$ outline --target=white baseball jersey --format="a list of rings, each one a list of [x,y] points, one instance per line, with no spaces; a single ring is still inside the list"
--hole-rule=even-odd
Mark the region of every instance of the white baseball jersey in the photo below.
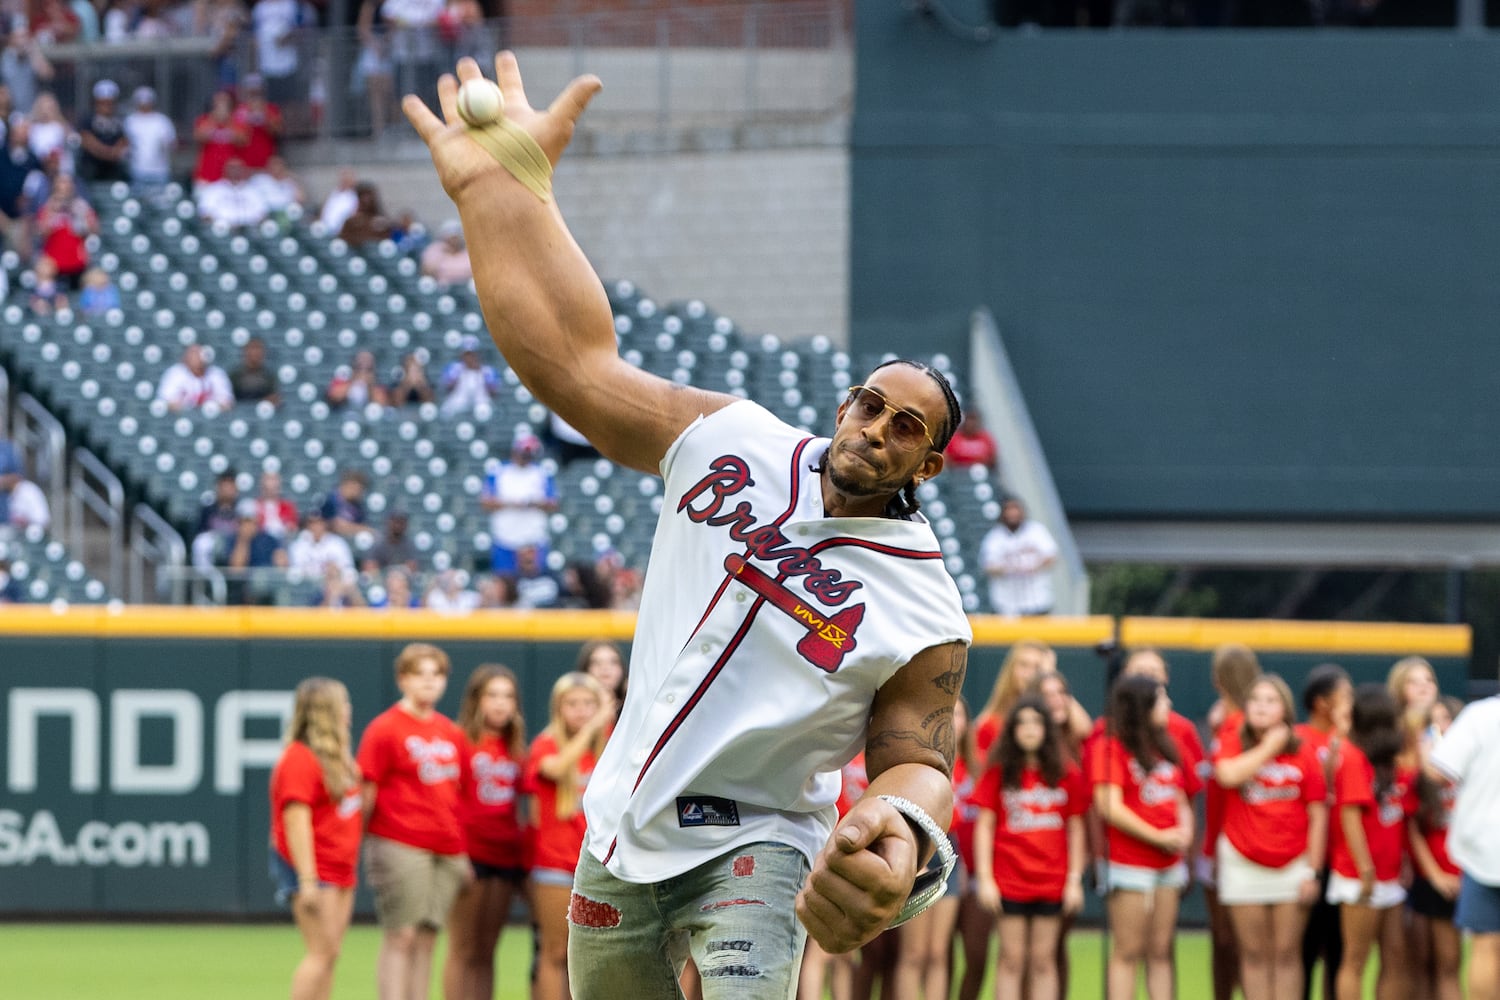
[[[825,517],[818,464],[830,443],[788,427],[754,402],[738,402],[697,421],[676,440],[662,461],[666,500],[657,528],[631,656],[629,695],[583,800],[588,822],[587,849],[620,879],[649,883],[679,874],[737,846],[772,840],[798,848],[811,860],[832,832],[841,769],[863,744],[874,692],[916,654],[937,644],[972,639],[959,594],[944,567],[937,541],[926,519]]]

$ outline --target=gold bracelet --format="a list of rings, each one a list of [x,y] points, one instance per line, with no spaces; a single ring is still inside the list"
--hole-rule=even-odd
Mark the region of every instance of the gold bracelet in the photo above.
[[[550,161],[531,135],[507,118],[502,118],[482,126],[465,125],[468,135],[502,165],[506,170],[544,202],[550,201],[552,169]]]

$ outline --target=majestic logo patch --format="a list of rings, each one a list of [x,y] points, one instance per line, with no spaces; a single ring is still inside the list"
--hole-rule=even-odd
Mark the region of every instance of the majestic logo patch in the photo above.
[[[723,798],[703,796],[678,797],[676,801],[680,827],[727,826],[739,826],[737,803],[733,800]]]

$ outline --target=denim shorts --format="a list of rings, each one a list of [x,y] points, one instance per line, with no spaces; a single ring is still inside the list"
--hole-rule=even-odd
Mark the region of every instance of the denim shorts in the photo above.
[[[1185,861],[1179,861],[1161,869],[1108,862],[1106,869],[1107,885],[1110,891],[1120,890],[1150,893],[1162,888],[1181,891],[1188,885],[1188,869]]]
[[[298,875],[290,863],[277,852],[272,846],[269,850],[269,873],[273,886],[275,900],[281,907],[289,907],[298,891],[300,886]],[[333,887],[333,883],[319,881],[320,887]]]
[[[1461,885],[1454,919],[1455,925],[1474,934],[1487,934],[1500,933],[1500,888],[1481,883],[1464,874],[1461,878]]]
[[[678,1000],[677,977],[689,952],[701,975],[704,1000],[794,998],[806,934],[794,911],[795,896],[810,874],[808,860],[797,848],[764,841],[737,847],[678,876],[651,883],[628,883],[612,875],[586,849],[580,856],[569,913],[569,977],[573,996],[627,1000]]]

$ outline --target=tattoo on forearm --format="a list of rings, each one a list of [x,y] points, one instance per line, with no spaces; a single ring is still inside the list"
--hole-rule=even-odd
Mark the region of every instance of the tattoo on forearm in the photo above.
[[[956,697],[962,688],[966,672],[967,656],[967,649],[961,645],[956,645],[951,654],[949,669],[933,679],[933,684],[948,695]]]
[[[887,730],[870,736],[866,746],[867,757],[875,760],[888,756],[903,760],[919,760],[925,758],[936,767],[934,756],[941,759],[941,769],[950,774],[957,751],[953,729],[953,713],[951,707],[932,711],[922,722],[920,731],[900,730]]]

